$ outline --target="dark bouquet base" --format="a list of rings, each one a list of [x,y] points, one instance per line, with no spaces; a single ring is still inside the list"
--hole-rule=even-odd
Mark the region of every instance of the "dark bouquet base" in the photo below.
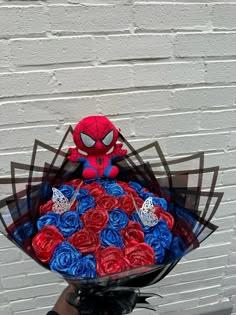
[[[5,198],[0,201],[1,232],[17,246],[43,267],[54,270],[67,281],[75,285],[80,293],[80,314],[103,314],[105,309],[99,309],[98,305],[106,304],[105,310],[110,314],[129,314],[138,302],[146,306],[145,297],[136,293],[137,289],[156,283],[162,279],[172,270],[182,257],[198,247],[217,227],[210,222],[216,211],[224,194],[214,191],[219,167],[204,168],[204,153],[198,153],[188,157],[167,162],[157,142],[135,150],[121,135],[119,140],[126,145],[130,153],[116,163],[120,171],[117,181],[100,180],[95,182],[82,182],[82,166],[78,163],[72,163],[67,160],[67,149],[72,143],[72,128],[69,128],[58,149],[56,149],[36,140],[30,165],[11,162],[11,178],[0,179],[0,183],[4,186]],[[158,219],[155,226],[145,225],[138,215],[138,211],[150,196],[154,206],[153,211]],[[78,258],[78,254],[70,251],[71,265],[66,269],[61,267],[69,266],[60,256],[68,246],[74,246],[80,255],[79,260],[84,260],[84,264],[75,267],[72,257]],[[111,270],[109,264],[103,254],[110,246],[120,253],[117,266]],[[91,239],[95,239],[92,252],[89,244],[85,247],[86,236],[83,243],[76,233],[85,229],[91,231]],[[46,234],[54,242],[50,252],[39,250],[45,246],[44,239]],[[53,188],[59,190],[67,198],[58,202],[53,201]],[[104,215],[106,224],[99,226],[96,215],[93,219],[94,211]],[[28,172],[28,176],[16,177],[18,170]],[[71,198],[69,190],[77,193],[75,201]],[[40,158],[42,150],[47,156],[44,161]],[[134,224],[135,229],[128,229],[130,223]],[[209,186],[203,187],[206,179]],[[138,254],[133,250],[139,246]],[[148,251],[143,256],[143,248]],[[117,256],[112,251],[112,259]],[[63,207],[63,212],[56,212]],[[65,220],[62,216],[68,216]],[[50,232],[44,231],[49,228]]]

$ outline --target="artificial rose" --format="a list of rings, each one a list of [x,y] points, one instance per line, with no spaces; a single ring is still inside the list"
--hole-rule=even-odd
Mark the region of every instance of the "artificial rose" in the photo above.
[[[87,229],[91,229],[94,232],[99,232],[106,227],[107,227],[107,225],[109,218],[107,211],[99,209],[91,209],[89,210],[81,216],[81,220],[83,224],[83,226],[87,228]]]
[[[124,191],[126,189],[129,188],[129,184],[126,182],[117,180],[116,183],[123,188]]]
[[[101,242],[103,247],[112,246],[114,246],[122,248],[124,247],[124,243],[123,242],[122,237],[118,231],[112,228],[105,228],[100,232],[100,236]]]
[[[102,196],[96,200],[97,204],[97,208],[100,209],[108,211],[110,211],[118,207],[118,201],[116,197],[108,195],[104,195]]]
[[[128,216],[131,216],[132,214],[135,210],[135,205],[133,199],[130,195],[126,195],[119,198],[119,203],[118,208],[119,208],[125,211]]]
[[[135,198],[139,197],[138,193],[132,188],[130,187],[128,187],[123,190],[129,195],[133,196]]]
[[[145,243],[152,247],[154,249],[155,255],[155,261],[157,264],[161,264],[163,261],[165,257],[165,249],[162,245],[160,239],[161,238],[155,237],[155,236],[151,234],[147,234],[145,237]]]
[[[87,186],[85,186],[87,187],[85,188],[89,190],[91,196],[93,196],[97,202],[97,198],[99,200],[101,197],[102,196],[105,194],[105,190],[102,186],[101,184],[97,184],[93,186],[88,187],[90,188],[88,189]]]
[[[125,245],[134,240],[141,243],[144,242],[144,234],[142,230],[142,226],[138,223],[133,221],[129,221],[128,225],[122,230],[120,232],[123,238]]]
[[[164,210],[161,206],[157,206],[153,207],[155,208],[155,214],[158,218],[159,219],[163,220],[165,221],[167,225],[169,230],[171,230],[172,229],[174,224],[174,220],[173,216],[169,213],[165,211]]]
[[[118,185],[118,184],[111,182],[105,182],[103,185],[104,189],[105,187],[106,192],[108,195],[112,195],[116,197],[120,197],[124,195],[125,195],[125,193],[121,186]]]
[[[52,257],[50,261],[50,269],[53,271],[58,271],[58,272],[70,275],[74,275],[74,269],[72,266],[79,263],[79,262],[82,257],[81,253],[78,252],[70,243],[66,242],[61,242],[56,248]]]
[[[52,200],[47,201],[45,204],[44,204],[40,206],[39,211],[40,216],[42,216],[48,212],[51,212],[52,210],[53,204],[54,204]]]
[[[97,274],[101,276],[118,272],[122,271],[129,268],[130,265],[128,260],[125,258],[123,253],[121,249],[113,246],[109,246],[97,252],[96,258],[97,262]]]
[[[84,197],[88,196],[89,195],[89,191],[87,189],[81,188],[78,192],[76,197],[78,201],[79,200],[80,200]]]
[[[131,188],[135,190],[138,194],[143,190],[143,188],[139,183],[134,181],[130,181],[129,184]]]
[[[97,250],[101,245],[100,240],[98,234],[96,234],[92,231],[88,229],[85,228],[78,231],[71,236],[68,241],[70,243],[78,250],[83,254],[85,255],[96,252]]]
[[[128,216],[127,215],[123,210],[119,209],[114,209],[113,211],[109,212],[109,218],[108,227],[119,231],[120,230],[124,228],[128,224],[129,220]]]
[[[90,254],[79,259],[73,264],[72,265],[70,269],[70,274],[78,277],[87,278],[92,278],[96,277],[96,260],[94,256]]]
[[[168,205],[167,201],[163,198],[158,197],[154,197],[152,200],[154,206],[161,206],[164,210],[165,211],[167,210],[168,206]]]
[[[146,234],[146,236],[150,234],[151,235],[155,238],[159,240],[161,244],[164,248],[169,249],[171,244],[172,238],[172,234],[168,228],[167,223],[163,220],[159,220],[157,224]]]
[[[76,189],[77,189],[79,185],[82,185],[80,184],[84,181],[81,179],[76,179],[63,183],[66,185],[73,186],[75,190]]]
[[[58,189],[65,197],[69,199],[72,198],[73,195],[75,191],[74,186],[64,185],[64,184],[60,186],[59,185]]]
[[[39,218],[37,222],[37,228],[39,232],[41,230],[43,226],[49,225],[58,227],[60,224],[60,215],[57,213],[53,212],[49,212]]]
[[[145,243],[139,243],[135,241],[131,241],[131,242],[127,244],[124,248],[125,257],[129,260],[130,264],[130,266],[134,268],[148,264],[154,264],[155,262],[155,254],[153,248],[148,245]]]
[[[33,232],[33,224],[29,222],[26,222],[21,225],[16,227],[13,233],[14,237],[15,240],[21,243],[25,241],[30,237],[32,236]]]
[[[86,212],[90,209],[95,207],[95,202],[93,197],[89,195],[85,195],[87,196],[82,197],[79,202],[76,209],[79,214],[80,215],[84,214]]]
[[[96,181],[93,181],[91,182],[87,184],[86,183],[85,181],[84,187],[83,185],[81,188],[84,188],[90,191],[92,189],[98,186],[99,185],[101,184]]]
[[[47,225],[49,226],[44,226],[37,235],[33,238],[32,242],[32,246],[38,259],[44,263],[48,263],[50,260],[57,245],[64,241],[64,237],[63,236],[55,226],[53,226]]]
[[[135,206],[137,209],[141,209],[143,205],[144,202],[142,198],[138,197],[134,197],[134,200]]]
[[[82,228],[82,223],[77,212],[70,211],[66,211],[66,212],[62,214],[59,226],[58,227],[60,231],[66,239],[67,238],[68,238],[79,229]]]

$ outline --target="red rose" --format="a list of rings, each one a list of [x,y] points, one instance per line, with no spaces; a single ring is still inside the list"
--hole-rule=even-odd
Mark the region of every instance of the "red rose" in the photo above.
[[[86,189],[90,191],[90,190],[99,186],[101,186],[101,185],[94,181],[95,182],[92,182],[81,187],[81,188]]]
[[[40,206],[39,211],[40,216],[42,216],[48,212],[51,212],[52,210],[53,204],[54,204],[52,200],[47,201],[44,205],[42,205]]]
[[[97,271],[98,275],[103,276],[109,274],[115,273],[129,268],[130,266],[129,261],[125,258],[123,253],[121,249],[117,247],[111,246],[109,246],[97,252],[96,258],[97,262]]]
[[[84,181],[81,179],[76,179],[63,183],[65,185],[73,186],[75,190],[76,189],[78,188],[78,186]]]
[[[129,243],[133,240],[135,240],[140,243],[144,242],[144,233],[143,233],[141,225],[138,223],[133,221],[129,221],[128,225],[122,230],[120,232],[123,238],[125,244]]]
[[[103,185],[98,185],[89,189],[90,195],[92,195],[95,199],[95,200],[99,198],[105,194],[105,189],[101,186]]]
[[[137,209],[141,209],[143,205],[144,202],[143,199],[139,197],[135,197],[134,199],[135,205],[137,208]]]
[[[165,221],[167,225],[169,230],[171,231],[173,227],[174,223],[174,219],[172,215],[169,213],[165,211],[164,210],[161,206],[155,206],[155,214],[158,218],[159,219],[163,220]]]
[[[130,187],[128,183],[121,181],[117,181],[117,185],[118,183],[126,193],[133,196],[134,197],[138,197],[138,195],[136,191],[132,188]]]
[[[127,188],[129,188],[129,184],[126,182],[117,180],[116,183],[120,186],[125,190]]]
[[[135,206],[133,198],[129,195],[125,195],[119,198],[119,205],[118,207],[126,212],[129,217],[134,211],[135,213]]]
[[[99,235],[94,233],[94,232],[85,228],[78,231],[71,236],[68,241],[77,249],[83,254],[87,255],[88,254],[96,252],[99,247],[101,246],[100,242]]]
[[[99,232],[106,227],[108,222],[109,218],[107,211],[99,209],[91,209],[87,211],[81,216],[81,220],[85,228],[90,229],[94,232]]]
[[[126,257],[129,261],[132,268],[142,266],[148,264],[154,264],[155,262],[155,256],[154,249],[145,243],[139,243],[135,241],[132,241],[124,247],[125,258]]]
[[[100,209],[108,211],[110,211],[118,207],[118,201],[116,197],[108,195],[104,195],[102,196],[96,200],[97,204],[97,208]]]
[[[57,228],[53,226],[48,225],[43,227],[37,235],[33,238],[32,242],[32,246],[38,259],[47,264],[50,260],[57,245],[61,243],[61,242],[65,240],[64,238]]]

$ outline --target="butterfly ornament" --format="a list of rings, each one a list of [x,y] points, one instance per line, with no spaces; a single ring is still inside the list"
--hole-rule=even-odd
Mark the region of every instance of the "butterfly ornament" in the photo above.
[[[64,196],[64,195],[61,191],[54,187],[52,189],[53,193],[52,200],[53,202],[52,211],[61,215],[62,214],[67,211],[69,211],[71,207],[75,201],[78,193],[80,189],[81,183],[75,191],[70,201],[69,200],[68,198]]]
[[[137,212],[142,222],[145,226],[149,226],[152,227],[156,225],[159,221],[157,216],[155,214],[155,208],[152,201],[152,197],[148,197],[144,202],[141,209],[137,209]]]

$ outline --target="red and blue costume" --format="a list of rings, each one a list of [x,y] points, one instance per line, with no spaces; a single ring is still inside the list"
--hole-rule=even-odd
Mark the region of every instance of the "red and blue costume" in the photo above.
[[[128,150],[122,149],[122,144],[116,144],[119,135],[119,131],[105,116],[89,116],[80,121],[76,126],[74,130],[73,138],[77,148],[69,148],[70,155],[68,156],[68,160],[75,162],[79,162],[83,164],[83,172],[82,174],[85,179],[94,179],[103,177],[110,178],[115,178],[118,174],[119,171],[117,166],[113,165],[115,160],[126,155],[127,151]],[[113,148],[110,154],[109,152]]]

